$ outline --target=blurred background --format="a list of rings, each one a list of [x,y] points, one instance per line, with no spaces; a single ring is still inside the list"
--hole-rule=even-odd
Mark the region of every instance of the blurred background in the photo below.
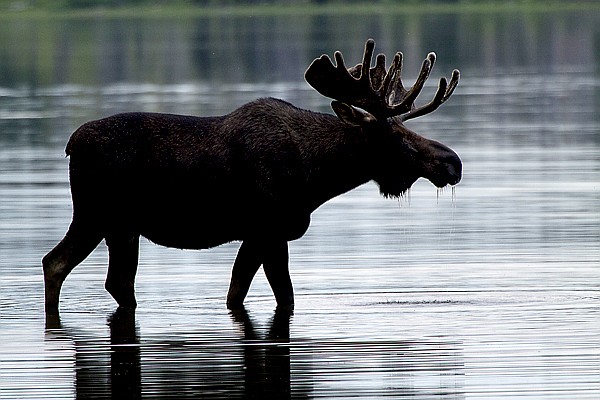
[[[597,2],[391,1],[174,1],[0,0],[0,369],[0,398],[109,398],[122,389],[131,397],[284,398],[410,397],[415,398],[598,398],[600,394],[600,307],[600,6]],[[137,286],[139,309],[134,316],[114,315],[115,304],[103,288],[107,257],[103,244],[68,277],[63,290],[61,324],[45,324],[40,259],[61,239],[70,222],[71,210],[65,145],[71,133],[84,122],[120,112],[149,111],[207,116],[224,114],[257,97],[274,96],[315,111],[330,112],[329,102],[304,82],[303,73],[314,58],[341,49],[348,65],[360,62],[366,38],[373,38],[389,60],[396,51],[404,52],[404,83],[411,85],[427,52],[436,51],[438,61],[417,104],[429,101],[440,77],[459,67],[462,79],[452,98],[433,114],[406,123],[414,131],[452,147],[463,158],[464,179],[454,190],[438,191],[427,181],[419,180],[406,198],[397,201],[380,198],[376,185],[368,184],[329,202],[314,213],[311,227],[304,237],[290,244],[292,277],[297,295],[294,317],[274,314],[274,301],[264,276],[257,275],[247,301],[248,315],[229,315],[223,303],[238,243],[198,252],[161,248],[142,240]]]

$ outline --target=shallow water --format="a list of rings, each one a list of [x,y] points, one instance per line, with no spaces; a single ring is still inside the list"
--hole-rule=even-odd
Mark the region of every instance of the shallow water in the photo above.
[[[170,82],[148,80],[87,82],[77,74],[43,85],[3,81],[0,94],[0,399],[75,398],[196,398],[482,398],[596,399],[600,397],[600,127],[598,112],[600,80],[597,61],[589,57],[585,32],[572,28],[570,16],[562,26],[565,36],[547,44],[554,52],[543,63],[515,56],[513,67],[508,60],[487,64],[495,51],[502,55],[502,44],[488,49],[487,58],[474,63],[469,52],[454,55],[452,66],[440,65],[433,73],[443,74],[456,66],[464,70],[461,83],[452,99],[434,114],[409,122],[412,129],[452,146],[464,160],[464,177],[453,193],[448,189],[439,194],[427,181],[418,181],[407,197],[397,201],[380,198],[375,184],[368,184],[330,202],[315,212],[309,233],[289,246],[297,306],[293,315],[274,311],[275,304],[264,275],[258,274],[246,302],[247,312],[228,313],[224,300],[238,243],[198,252],[161,248],[143,240],[136,288],[139,305],[135,315],[115,311],[115,304],[103,288],[107,257],[103,244],[69,276],[62,291],[60,320],[46,320],[43,311],[43,287],[40,259],[65,234],[71,211],[64,145],[71,131],[86,120],[129,109],[210,114],[224,113],[248,100],[267,95],[284,98],[304,107],[328,111],[328,100],[320,98],[298,77],[267,83],[238,74],[239,82],[216,84],[191,76]],[[301,41],[295,47],[304,49],[316,46]],[[575,48],[564,44],[571,39],[581,44]],[[591,30],[589,17],[580,24]],[[441,46],[442,38],[426,39]],[[181,47],[189,45],[184,34]]]

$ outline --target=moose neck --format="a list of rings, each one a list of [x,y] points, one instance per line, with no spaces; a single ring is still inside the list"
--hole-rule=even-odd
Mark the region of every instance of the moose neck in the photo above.
[[[302,150],[306,172],[306,197],[314,210],[328,200],[353,189],[367,182],[372,180],[370,146],[368,138],[360,128],[348,125],[331,115],[321,115],[318,129],[309,129],[311,134],[307,134],[303,141]]]

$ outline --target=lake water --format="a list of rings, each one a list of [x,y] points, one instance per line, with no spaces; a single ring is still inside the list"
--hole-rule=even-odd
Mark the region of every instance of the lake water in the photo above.
[[[2,20],[0,40],[0,399],[126,398],[347,398],[490,399],[495,398],[600,399],[600,27],[600,11],[599,12],[379,15],[112,19]],[[333,200],[315,212],[309,233],[290,245],[291,272],[296,294],[295,314],[278,313],[264,274],[258,273],[246,302],[247,312],[230,314],[224,306],[230,271],[239,244],[234,243],[201,252],[164,249],[143,240],[136,288],[139,305],[135,315],[116,312],[116,305],[103,288],[107,257],[103,244],[68,277],[61,296],[61,321],[44,319],[41,257],[61,239],[70,222],[71,206],[64,146],[71,132],[85,121],[118,112],[140,110],[206,115],[223,114],[254,98],[273,95],[314,110],[329,111],[329,102],[303,82],[303,71],[313,58],[340,48],[349,64],[359,61],[365,39],[372,36],[385,53],[404,50],[407,81],[411,83],[424,56],[433,49],[439,56],[432,78],[461,68],[461,83],[452,98],[433,114],[407,123],[413,130],[455,148],[465,164],[463,180],[455,189],[438,192],[428,181],[418,180],[407,198],[398,201],[382,199],[372,183]],[[425,89],[423,99],[434,91],[433,81]]]

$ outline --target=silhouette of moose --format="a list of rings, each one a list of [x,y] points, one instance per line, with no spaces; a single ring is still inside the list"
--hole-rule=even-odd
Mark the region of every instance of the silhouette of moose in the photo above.
[[[60,290],[67,275],[105,239],[110,256],[105,287],[121,308],[136,308],[134,282],[137,268],[140,235],[159,245],[187,249],[203,249],[234,241],[243,242],[234,262],[226,307],[233,309],[241,308],[255,274],[262,265],[279,307],[293,308],[294,298],[288,263],[288,242],[300,238],[307,230],[312,212],[328,200],[372,180],[378,184],[381,194],[387,197],[401,197],[420,176],[438,186],[455,185],[461,180],[462,166],[459,156],[446,146],[418,135],[404,126],[404,121],[432,112],[448,99],[458,84],[459,71],[454,69],[450,82],[441,77],[434,99],[421,107],[413,105],[435,63],[435,53],[429,53],[412,88],[406,90],[401,81],[402,53],[397,53],[387,71],[383,54],[377,55],[375,65],[371,66],[375,43],[371,39],[366,42],[362,63],[346,69],[341,52],[335,52],[336,66],[326,54],[315,59],[305,73],[305,80],[321,94],[334,100],[331,105],[336,116],[300,109],[282,100],[265,98],[251,102],[224,116],[202,117],[153,113],[124,113],[85,123],[73,133],[67,145],[74,217],[65,236],[43,259],[46,312],[58,312]]]

